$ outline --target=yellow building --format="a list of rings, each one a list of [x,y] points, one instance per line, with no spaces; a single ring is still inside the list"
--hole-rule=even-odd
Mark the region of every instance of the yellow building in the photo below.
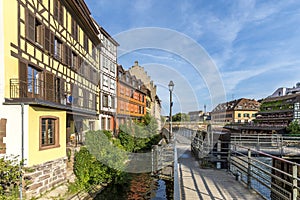
[[[212,122],[217,123],[248,123],[254,120],[255,118],[256,113],[259,111],[260,103],[253,99],[250,99],[242,98],[240,99],[231,101],[219,104],[212,110],[211,114],[211,118]]]
[[[36,195],[65,180],[66,176],[66,147],[70,133],[83,133],[84,125],[93,127],[97,119],[98,103],[99,49],[95,48],[100,42],[97,29],[91,18],[90,13],[83,0],[1,0],[0,5],[0,107],[0,145],[2,154],[18,155],[25,160],[25,165],[34,171],[26,175],[31,177],[32,183],[25,192],[28,198]],[[79,140],[83,139],[79,134]]]

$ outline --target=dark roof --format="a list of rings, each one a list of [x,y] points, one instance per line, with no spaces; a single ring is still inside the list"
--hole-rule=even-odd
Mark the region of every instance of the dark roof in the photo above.
[[[243,110],[258,111],[260,106],[260,103],[253,99],[250,99],[242,98],[240,99],[239,99],[223,103],[220,104],[215,107],[212,111],[213,112],[221,112],[237,110]]]

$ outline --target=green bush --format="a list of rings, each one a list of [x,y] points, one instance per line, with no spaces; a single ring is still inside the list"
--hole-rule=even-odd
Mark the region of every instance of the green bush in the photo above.
[[[17,157],[14,157],[11,159],[0,158],[0,199],[13,199],[18,197],[18,191],[20,180],[20,174],[21,176],[19,165],[22,164],[17,161]]]
[[[295,136],[299,136],[300,134],[300,128],[299,121],[297,120],[295,120],[293,121],[289,124],[287,128],[286,128],[289,134]]]
[[[124,167],[127,158],[125,152],[117,147],[115,146],[120,146],[120,141],[106,136],[112,133],[105,131],[90,131],[86,133],[86,147],[81,147],[80,151],[75,153],[74,162],[74,173],[77,178],[76,183],[69,188],[71,192],[74,190],[89,189],[91,185],[98,185],[102,183],[108,183],[112,182],[115,184],[121,184],[127,181],[127,174],[121,171]]]

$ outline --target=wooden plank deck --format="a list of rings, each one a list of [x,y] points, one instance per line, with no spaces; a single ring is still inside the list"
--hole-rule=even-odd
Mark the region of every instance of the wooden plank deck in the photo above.
[[[212,169],[201,169],[198,162],[191,154],[190,145],[185,143],[177,143],[178,154],[179,170],[179,179],[181,191],[181,200],[193,200],[197,199],[204,200],[225,200],[229,199],[236,200],[253,200],[264,199],[252,190],[247,189],[247,187],[238,181],[235,180],[235,177],[224,170]]]

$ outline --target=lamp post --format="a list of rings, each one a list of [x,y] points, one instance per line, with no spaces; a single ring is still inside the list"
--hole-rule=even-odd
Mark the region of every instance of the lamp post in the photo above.
[[[174,137],[173,139],[172,126],[172,108],[173,104],[172,99],[172,92],[174,88],[174,84],[172,80],[171,80],[168,85],[170,94],[170,106],[169,121],[169,143],[170,141],[173,142],[173,141]]]

